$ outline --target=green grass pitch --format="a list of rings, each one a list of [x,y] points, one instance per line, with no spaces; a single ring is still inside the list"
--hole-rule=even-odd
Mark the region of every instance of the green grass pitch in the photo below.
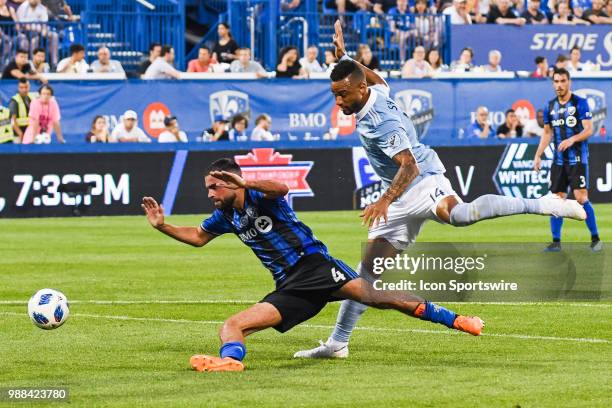
[[[327,339],[340,304],[330,304],[319,316],[283,335],[271,330],[248,337],[245,373],[199,373],[189,370],[188,359],[194,353],[218,353],[218,323],[273,290],[273,280],[248,249],[234,236],[225,236],[200,249],[185,246],[151,229],[143,217],[0,220],[0,387],[69,387],[71,407],[304,406],[329,407],[363,406],[406,407],[610,407],[612,395],[612,303],[521,305],[449,304],[457,312],[482,316],[486,321],[485,336],[477,338],[388,311],[367,310],[353,337],[348,361],[308,361],[291,359],[294,351],[315,346],[318,339]],[[520,216],[490,221],[460,230],[428,222],[419,241],[545,242],[550,238],[547,217]],[[355,266],[360,255],[360,244],[367,234],[355,212],[299,213],[335,256]],[[48,332],[34,327],[26,315],[26,301],[36,290],[46,287],[62,290],[72,302],[70,319],[60,329]],[[588,231],[583,223],[568,221],[564,227],[564,240],[588,243]],[[612,205],[596,205],[601,237],[612,237]],[[201,216],[173,216],[167,221],[183,225],[198,225]],[[119,303],[92,303],[101,300]],[[579,341],[586,338],[602,342]]]

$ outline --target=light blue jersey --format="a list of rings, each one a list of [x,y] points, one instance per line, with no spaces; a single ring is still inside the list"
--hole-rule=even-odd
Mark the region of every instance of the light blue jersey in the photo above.
[[[375,85],[368,88],[372,91],[364,107],[356,114],[357,124],[360,139],[375,173],[381,178],[384,189],[390,185],[397,172],[399,167],[391,158],[398,153],[407,149],[411,151],[417,163],[419,170],[419,176],[407,187],[407,191],[424,178],[431,175],[441,174],[445,173],[445,168],[434,150],[419,142],[414,125],[408,117],[389,96],[389,88],[385,85]]]

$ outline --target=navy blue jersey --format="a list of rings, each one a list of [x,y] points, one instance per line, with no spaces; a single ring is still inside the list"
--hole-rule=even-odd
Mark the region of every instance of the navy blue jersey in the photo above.
[[[309,228],[299,220],[284,198],[266,199],[263,193],[246,189],[245,194],[245,203],[242,211],[232,208],[224,210],[216,209],[210,217],[202,222],[201,226],[203,230],[215,235],[221,235],[225,233],[234,233],[240,238],[242,242],[249,246],[265,267],[271,271],[274,279],[277,283],[285,279],[285,270],[295,265],[302,256],[319,253],[329,258],[328,250],[325,245],[317,239]]]
[[[580,133],[584,130],[582,121],[592,119],[592,115],[586,99],[572,94],[568,102],[562,106],[556,97],[547,103],[544,109],[544,123],[551,126],[553,134],[552,138],[555,148],[554,164],[561,165],[565,164],[574,165],[578,163],[588,164],[588,145],[587,140],[575,143],[574,145],[563,152],[557,151],[557,147],[562,141]]]

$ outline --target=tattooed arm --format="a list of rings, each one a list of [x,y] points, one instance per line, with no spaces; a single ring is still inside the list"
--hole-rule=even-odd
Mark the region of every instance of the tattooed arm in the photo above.
[[[398,164],[399,168],[390,186],[377,202],[365,208],[361,216],[363,219],[363,224],[369,227],[378,225],[380,218],[384,218],[385,224],[387,221],[387,211],[390,204],[401,196],[410,183],[419,175],[419,170],[413,155],[409,149],[405,149],[393,156],[394,162]]]

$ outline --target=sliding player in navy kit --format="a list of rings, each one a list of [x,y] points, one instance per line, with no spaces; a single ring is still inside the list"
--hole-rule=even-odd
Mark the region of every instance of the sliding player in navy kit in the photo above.
[[[226,233],[234,233],[245,245],[249,246],[265,267],[269,269],[276,283],[276,289],[263,298],[260,302],[226,320],[220,331],[221,345],[220,356],[194,355],[189,362],[196,371],[242,371],[244,367],[242,361],[246,353],[245,336],[272,327],[282,333],[316,315],[328,302],[345,299],[352,299],[380,309],[394,309],[403,313],[475,335],[480,335],[483,321],[477,317],[462,316],[418,297],[400,298],[384,291],[376,291],[354,271],[341,261],[330,256],[325,245],[315,237],[311,230],[299,220],[284,198],[289,189],[285,184],[270,180],[246,181],[241,177],[241,170],[234,160],[225,158],[215,161],[206,173],[205,180],[208,195],[217,210],[198,227],[182,227],[165,223],[163,209],[153,198],[144,196],[142,206],[151,225],[163,233],[179,241],[198,247],[202,247],[218,236]]]

